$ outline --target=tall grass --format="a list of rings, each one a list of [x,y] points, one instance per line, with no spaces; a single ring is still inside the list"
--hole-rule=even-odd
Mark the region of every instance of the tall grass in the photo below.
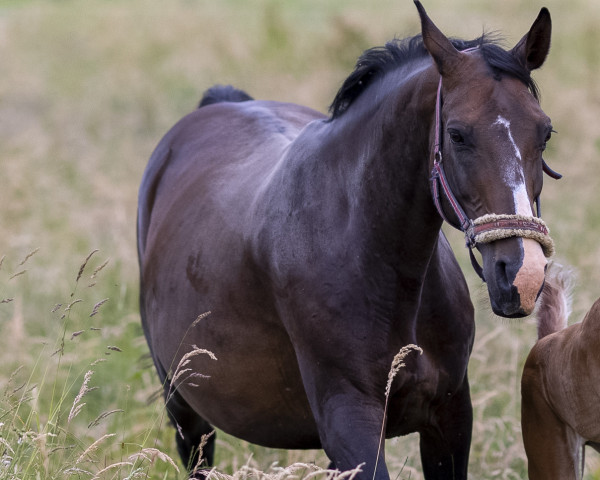
[[[104,321],[104,315],[110,310],[111,298],[98,299],[95,289],[97,282],[105,282],[101,275],[110,263],[106,260],[96,263],[93,258],[98,251],[93,251],[83,262],[72,280],[72,290],[57,303],[39,309],[39,317],[32,320],[46,326],[42,336],[28,334],[20,304],[25,300],[19,296],[3,298],[3,305],[15,303],[12,317],[5,322],[2,338],[3,385],[0,400],[0,478],[15,479],[33,478],[56,479],[71,478],[138,478],[170,469],[176,472],[180,469],[170,457],[159,449],[162,414],[158,404],[149,406],[125,385],[134,369],[140,370],[141,343],[136,348],[122,342],[127,342],[127,320],[116,329],[118,322]],[[36,260],[27,258],[16,265],[17,269],[10,268],[11,259],[5,257],[1,274],[3,287],[19,289],[10,282],[22,281],[36,271],[35,267],[30,271],[22,268]],[[143,428],[124,428],[122,418],[130,408],[146,410]]]
[[[171,427],[166,425],[157,382],[139,324],[135,240],[135,209],[138,183],[149,154],[166,129],[196,105],[203,89],[215,83],[233,83],[258,98],[298,102],[324,111],[361,51],[396,36],[418,33],[418,17],[411,1],[301,0],[293,2],[224,0],[217,2],[179,0],[171,2],[76,0],[56,2],[0,0],[0,159],[3,179],[0,188],[0,285],[0,434],[1,478],[63,478],[71,472],[76,478],[91,478],[106,467],[103,478],[122,478],[147,474],[156,479],[178,475],[168,458],[177,458]],[[600,140],[596,120],[600,117],[599,46],[600,5],[590,0],[546,1],[555,22],[551,53],[546,65],[535,76],[542,90],[542,104],[557,130],[547,152],[548,163],[566,176],[559,183],[547,179],[541,205],[561,259],[579,271],[574,297],[574,319],[579,319],[600,294],[600,192],[597,187]],[[520,438],[520,371],[536,335],[533,321],[502,321],[489,314],[485,290],[471,270],[459,234],[448,231],[477,303],[477,334],[470,370],[475,419],[470,467],[471,478],[526,478],[526,462]],[[486,30],[502,30],[511,46],[527,30],[541,6],[518,0],[488,2],[428,0],[424,5],[437,24],[449,35],[471,38]],[[263,470],[276,463],[281,467],[297,463],[328,465],[322,451],[280,451],[252,446],[217,432],[217,470],[233,475],[245,466]],[[388,441],[385,457],[393,475],[422,479],[416,436]],[[586,479],[600,478],[600,465],[590,453]],[[79,277],[83,261],[94,252]]]

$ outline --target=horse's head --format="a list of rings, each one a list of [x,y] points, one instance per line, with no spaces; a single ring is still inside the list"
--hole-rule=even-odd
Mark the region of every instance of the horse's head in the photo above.
[[[552,244],[544,223],[534,214],[534,205],[541,192],[544,165],[542,155],[552,130],[550,120],[540,107],[530,72],[542,65],[549,51],[551,28],[550,15],[544,7],[530,30],[512,50],[506,51],[495,45],[483,43],[478,47],[460,52],[430,20],[419,2],[415,0],[421,17],[423,41],[441,78],[438,100],[435,142],[439,147],[432,159],[434,190],[448,190],[435,201],[443,216],[466,232],[468,241],[479,249],[483,259],[483,273],[494,312],[505,317],[516,317],[531,314],[544,281],[547,255],[551,254]]]

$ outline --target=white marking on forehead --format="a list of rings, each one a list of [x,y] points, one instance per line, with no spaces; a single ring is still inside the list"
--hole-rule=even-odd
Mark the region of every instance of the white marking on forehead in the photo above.
[[[510,143],[514,151],[515,156],[519,162],[507,162],[506,166],[507,170],[505,177],[506,184],[510,187],[513,193],[513,199],[516,214],[527,216],[531,216],[533,212],[524,182],[524,177],[521,164],[522,158],[521,153],[512,135],[510,127],[510,121],[499,115],[493,125],[500,125],[506,129],[507,135]],[[510,164],[514,165],[512,169],[508,169]]]
[[[506,128],[509,140],[514,149],[516,157],[520,160],[522,160],[520,151],[515,142],[510,129],[510,121],[506,119],[499,115],[495,121],[494,125],[501,125]]]

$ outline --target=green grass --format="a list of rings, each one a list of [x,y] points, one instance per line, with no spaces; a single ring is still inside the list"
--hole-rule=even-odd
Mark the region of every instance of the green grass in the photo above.
[[[14,299],[0,305],[0,478],[67,478],[68,468],[85,469],[73,478],[89,478],[111,465],[128,461],[101,474],[100,478],[131,478],[147,474],[154,478],[174,478],[175,468],[154,450],[154,461],[130,458],[143,449],[154,448],[178,462],[171,428],[166,425],[161,400],[149,402],[159,389],[139,324],[135,223],[137,188],[148,157],[165,130],[195,106],[203,90],[215,83],[231,83],[246,90],[255,97],[302,103],[324,112],[361,51],[391,38],[418,32],[418,18],[411,0],[340,1],[209,0],[151,1],[0,1],[0,6],[0,157],[3,181],[0,187],[0,257],[5,256],[0,272],[0,299]],[[596,78],[600,70],[599,39],[600,5],[584,0],[545,2],[554,17],[553,47],[546,65],[535,76],[542,90],[542,104],[557,130],[547,154],[550,165],[566,176],[558,183],[547,178],[542,200],[543,212],[556,243],[559,258],[578,269],[573,318],[578,320],[600,294],[599,144],[600,88]],[[470,478],[526,478],[526,462],[520,437],[520,371],[536,335],[533,321],[500,321],[488,312],[486,295],[471,269],[459,234],[448,230],[477,303],[477,335],[470,370],[475,415]],[[541,6],[515,0],[488,2],[427,0],[424,6],[446,34],[472,38],[484,29],[502,31],[512,46],[529,27]],[[245,465],[265,470],[273,464],[329,463],[321,451],[291,452],[259,448],[220,433],[218,441],[217,468],[232,475]],[[388,441],[387,458],[393,477],[422,479],[416,436]],[[81,408],[77,416],[67,420],[88,371],[93,371]],[[589,453],[586,479],[600,478],[600,464],[594,453]],[[81,276],[77,281],[80,265],[96,248]],[[92,318],[93,306],[106,298]],[[107,259],[109,264],[90,278]],[[113,411],[90,427],[96,418]],[[96,447],[78,460],[97,441]]]

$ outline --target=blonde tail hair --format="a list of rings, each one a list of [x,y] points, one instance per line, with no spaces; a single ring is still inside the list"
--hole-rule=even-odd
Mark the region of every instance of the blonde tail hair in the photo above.
[[[571,294],[573,282],[573,272],[561,265],[553,262],[548,267],[545,283],[539,301],[539,307],[537,313],[538,339],[563,329],[567,326],[567,322],[571,309]]]

